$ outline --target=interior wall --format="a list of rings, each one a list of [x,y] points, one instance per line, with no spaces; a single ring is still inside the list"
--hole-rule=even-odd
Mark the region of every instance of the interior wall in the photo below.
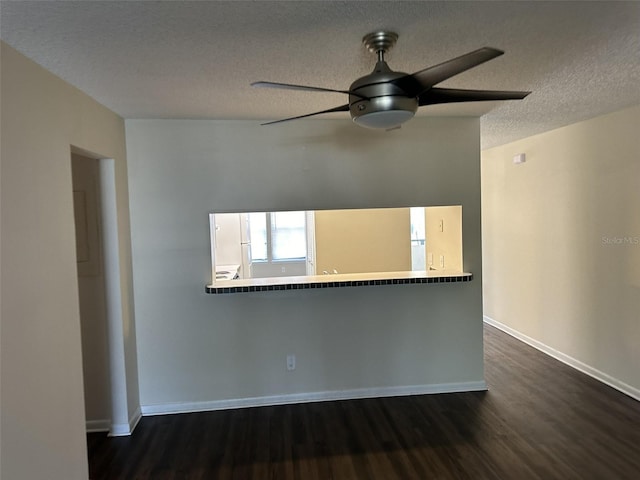
[[[640,214],[640,134],[640,107],[633,107],[485,151],[482,155],[482,184],[484,267],[484,311],[488,317],[575,361],[581,368],[640,398]],[[526,163],[512,164],[512,158],[519,153],[526,153]]]
[[[253,262],[252,269],[252,278],[270,278],[277,277],[300,276],[306,275],[306,261],[278,261],[276,262]]]
[[[30,61],[0,41],[1,105],[1,289],[1,420],[0,477],[13,480],[29,480],[40,478],[73,480],[88,478],[83,389],[79,306],[75,243],[71,164],[71,145],[115,159],[122,278],[123,316],[128,336],[123,340],[130,351],[134,346],[126,158],[123,120],[81,92]]]
[[[384,209],[315,211],[316,267],[319,274],[323,272],[353,273],[411,271],[410,218],[409,208],[388,208]]]
[[[480,213],[479,118],[415,118],[401,129],[389,132],[365,130],[346,120],[306,120],[267,128],[248,121],[168,120],[126,120],[140,385],[143,413],[206,408],[213,406],[246,404],[258,399],[277,401],[306,398],[309,393],[371,391],[384,393],[408,386],[448,388],[483,385]],[[213,211],[263,211],[393,207],[463,204],[465,270],[475,273],[472,282],[423,285],[394,285],[341,289],[277,291],[207,296],[204,289],[211,277],[208,214]],[[287,372],[285,358],[290,353],[297,355],[296,371]]]
[[[431,207],[425,208],[425,222],[427,261],[428,267],[437,270],[453,270],[462,271],[463,259],[462,228],[462,211],[461,206],[457,205],[449,206]]]

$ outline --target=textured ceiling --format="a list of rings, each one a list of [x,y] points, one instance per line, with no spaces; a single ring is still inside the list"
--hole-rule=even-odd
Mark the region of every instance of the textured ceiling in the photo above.
[[[504,50],[506,54],[441,83],[443,87],[533,91],[524,101],[477,103],[421,107],[418,115],[481,115],[482,145],[486,148],[640,103],[640,2],[358,2],[306,1],[298,2],[76,1],[0,2],[0,37],[8,44],[126,118],[276,119],[325,109],[346,103],[343,94],[290,91],[250,88],[250,82],[261,80],[347,89],[353,80],[372,71],[375,59],[361,44],[362,36],[374,30],[391,29],[399,34],[398,43],[386,58],[392,69],[411,73],[486,45]],[[346,112],[328,118],[349,118]]]

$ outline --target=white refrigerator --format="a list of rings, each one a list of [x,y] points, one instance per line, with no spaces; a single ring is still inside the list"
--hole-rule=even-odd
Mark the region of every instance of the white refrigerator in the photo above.
[[[239,265],[239,279],[247,279],[252,278],[252,263],[250,233],[249,222],[249,215],[245,213],[223,213],[221,214],[210,214],[210,223],[213,245],[212,252],[216,266],[225,265]]]

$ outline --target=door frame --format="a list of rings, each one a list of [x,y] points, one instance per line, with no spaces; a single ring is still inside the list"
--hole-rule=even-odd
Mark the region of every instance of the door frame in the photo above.
[[[98,161],[99,203],[100,216],[99,220],[102,245],[102,252],[107,330],[107,346],[108,350],[111,415],[109,430],[109,436],[125,436],[131,434],[140,417],[139,407],[135,415],[130,415],[128,403],[124,324],[121,285],[121,255],[119,241],[115,163],[114,158],[108,158],[71,145],[71,152]]]

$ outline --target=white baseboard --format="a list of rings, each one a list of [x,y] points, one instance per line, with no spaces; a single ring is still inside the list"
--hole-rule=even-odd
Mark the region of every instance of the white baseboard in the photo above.
[[[130,433],[131,432],[132,434],[134,430],[137,426],[142,417],[141,407],[137,406],[136,410],[133,413],[129,420]]]
[[[510,327],[487,316],[483,316],[484,322],[497,328],[519,340],[554,358],[571,367],[594,378],[599,381],[639,401],[640,401],[640,390],[629,385],[597,369],[546,345]]]
[[[146,416],[219,410],[266,406],[340,400],[416,395],[429,394],[467,392],[472,391],[486,391],[487,387],[484,381],[425,385],[357,389],[268,396],[197,402],[186,402],[145,405],[141,407],[142,414]]]
[[[105,432],[109,432],[111,423],[109,419],[105,419],[101,420],[86,420],[86,432],[88,433]]]
[[[121,436],[128,436],[132,434],[135,428],[139,422],[142,416],[140,407],[137,407],[136,409],[130,417],[127,423],[114,424],[110,424],[109,432],[108,436],[112,437]]]

